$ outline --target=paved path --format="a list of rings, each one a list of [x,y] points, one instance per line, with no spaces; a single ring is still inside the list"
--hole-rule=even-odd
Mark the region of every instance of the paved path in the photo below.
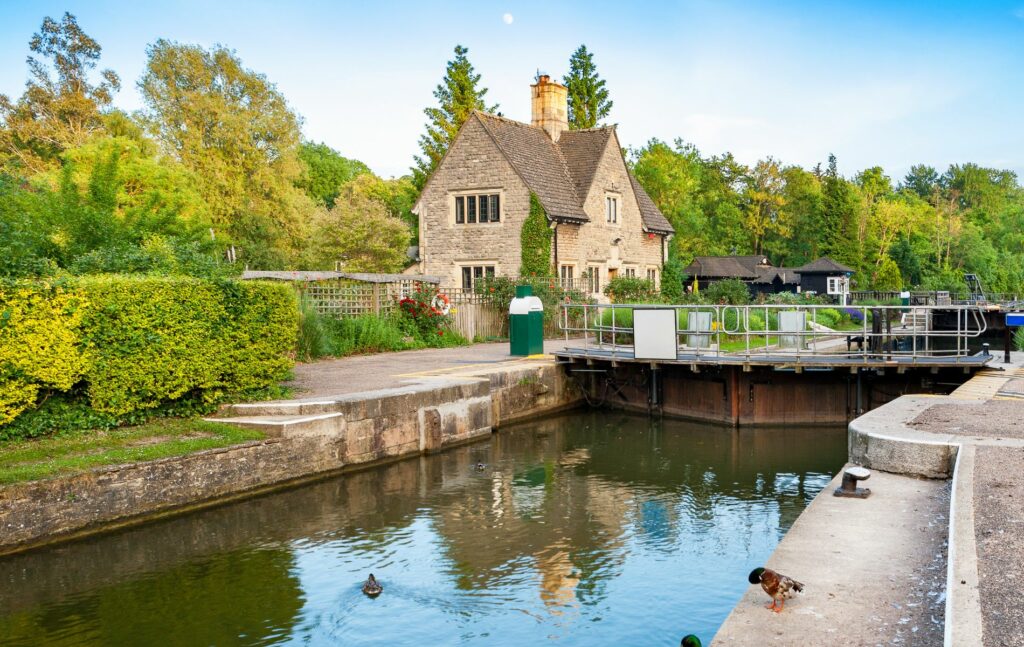
[[[285,384],[295,389],[294,400],[313,400],[365,391],[371,391],[417,383],[440,377],[454,377],[493,368],[497,365],[524,361],[525,358],[513,357],[509,354],[509,343],[504,342],[438,349],[430,349],[345,357],[296,365],[293,380]],[[565,340],[547,340],[544,345],[545,355],[566,347]],[[539,358],[531,356],[531,361]]]

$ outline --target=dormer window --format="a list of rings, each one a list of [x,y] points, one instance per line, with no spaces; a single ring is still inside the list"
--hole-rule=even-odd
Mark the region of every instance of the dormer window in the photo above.
[[[471,195],[457,195],[454,200],[454,224],[473,224],[495,222],[501,222],[501,205],[500,194],[473,194]]]
[[[618,211],[619,201],[618,196],[608,195],[606,198],[606,222],[610,224],[618,224]]]

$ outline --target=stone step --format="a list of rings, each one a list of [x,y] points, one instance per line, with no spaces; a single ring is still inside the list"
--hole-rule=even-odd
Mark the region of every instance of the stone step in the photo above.
[[[335,434],[343,430],[345,423],[344,414],[335,412],[326,413],[299,415],[258,415],[222,418],[207,418],[207,420],[253,429],[257,429],[265,433],[270,437],[292,438]]]

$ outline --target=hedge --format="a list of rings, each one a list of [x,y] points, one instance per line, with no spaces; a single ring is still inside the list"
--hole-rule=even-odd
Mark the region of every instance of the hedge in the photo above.
[[[287,376],[293,364],[298,311],[293,289],[283,284],[174,278],[105,276],[70,279],[58,283],[20,282],[0,284],[0,426],[42,403],[40,397],[71,392],[84,399],[92,410],[115,417],[152,410],[187,397],[211,404],[227,396],[272,387]]]

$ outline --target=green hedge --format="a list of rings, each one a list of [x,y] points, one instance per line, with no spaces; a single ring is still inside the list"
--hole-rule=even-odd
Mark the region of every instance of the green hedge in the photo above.
[[[58,284],[23,282],[0,284],[0,368],[0,425],[14,422],[52,396],[81,400],[93,411],[109,419],[138,420],[133,414],[154,410],[185,399],[208,405],[230,396],[274,387],[287,376],[293,365],[298,311],[293,290],[286,284],[149,277],[100,276],[69,279]],[[31,435],[55,430],[33,425]],[[0,437],[18,434],[0,429]],[[49,372],[40,371],[38,366],[52,366]]]

